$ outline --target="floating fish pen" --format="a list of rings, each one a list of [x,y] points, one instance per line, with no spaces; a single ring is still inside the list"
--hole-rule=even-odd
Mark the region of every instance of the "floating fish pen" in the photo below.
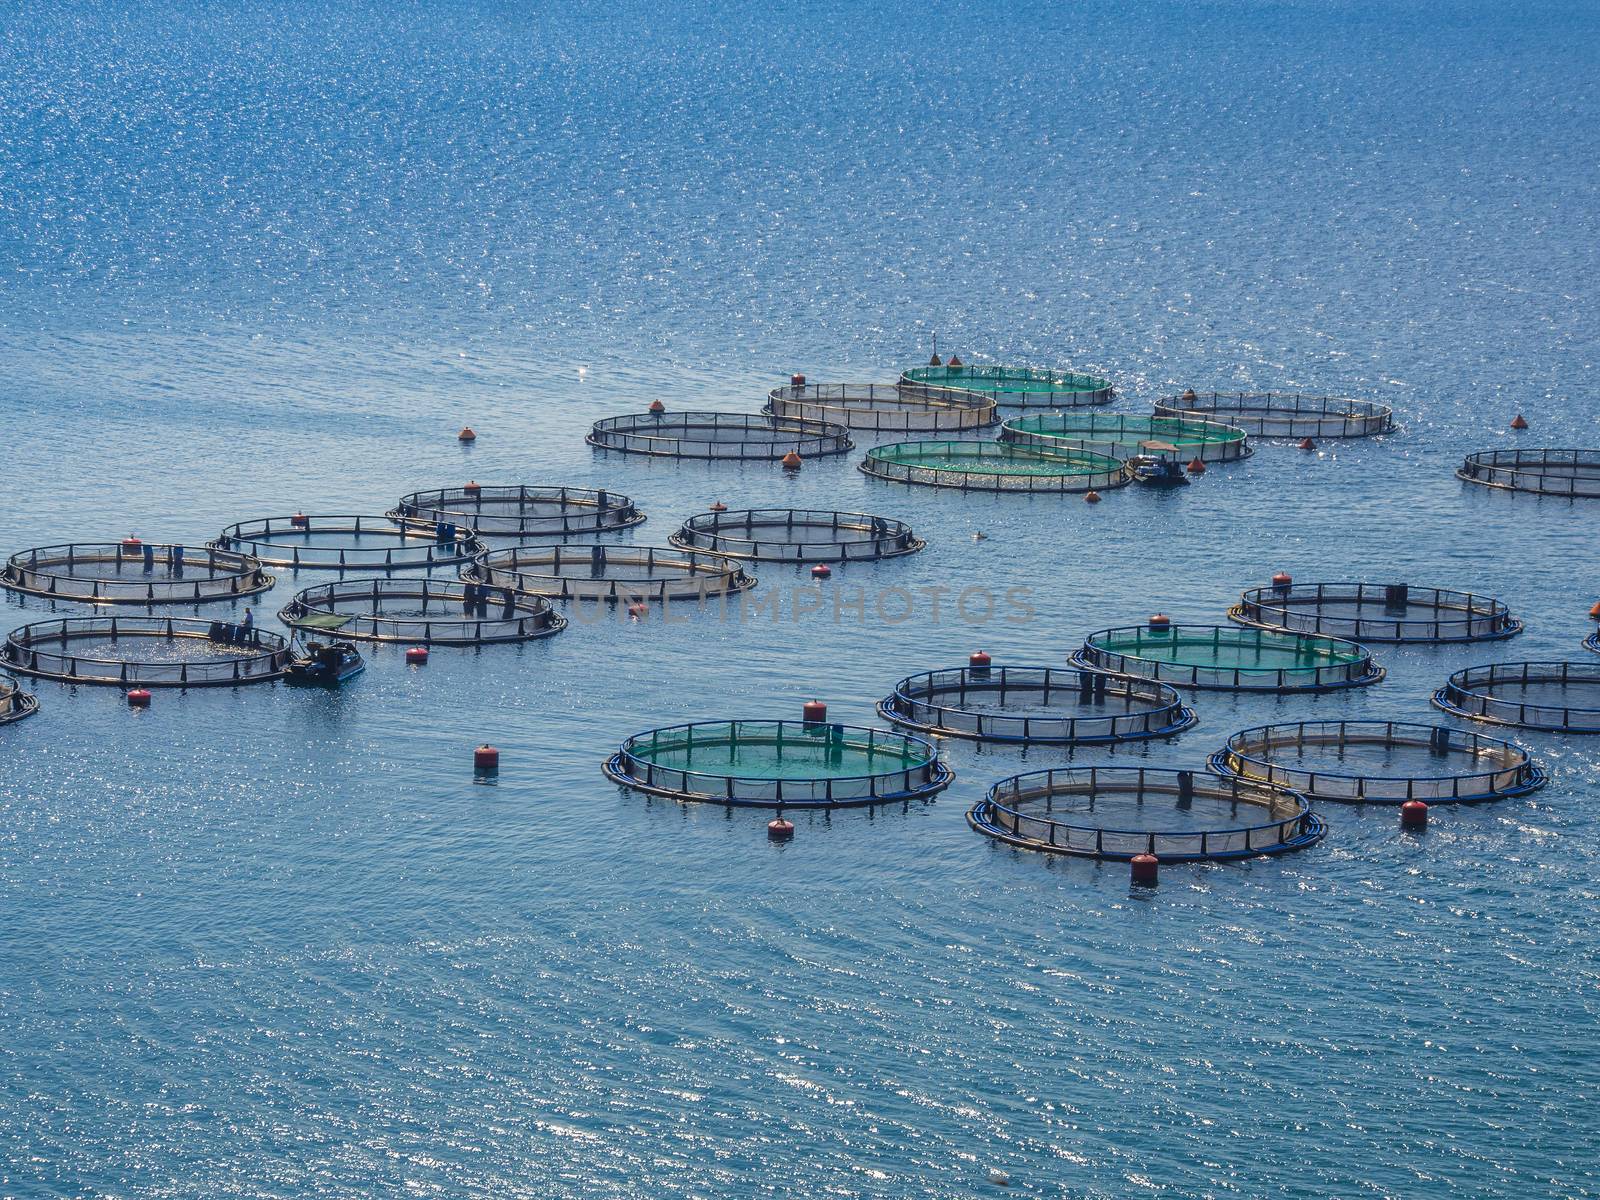
[[[337,633],[341,638],[380,642],[400,642],[435,645],[471,645],[536,639],[557,633],[568,624],[544,598],[501,587],[423,578],[348,579],[302,589],[278,615],[285,624],[306,631]]]
[[[1098,744],[1173,736],[1195,724],[1196,716],[1172,688],[1155,681],[1068,668],[1025,666],[971,666],[926,672],[900,680],[893,693],[878,704],[878,712],[890,722],[927,734],[1006,743],[1070,745]]]
[[[249,554],[267,565],[297,570],[380,571],[424,570],[468,563],[485,549],[471,529],[447,522],[428,525],[420,521],[397,521],[387,517],[360,515],[297,515],[248,521],[229,526],[210,547]]]
[[[1472,593],[1399,584],[1321,583],[1295,585],[1291,583],[1247,590],[1227,616],[1242,625],[1304,633],[1323,634],[1361,642],[1396,643],[1442,643],[1505,639],[1522,631],[1522,624],[1501,601]]]
[[[756,580],[739,562],[714,554],[668,547],[588,544],[557,545],[521,546],[485,552],[462,575],[476,582],[567,601],[599,600],[617,602],[692,600],[737,593],[754,586]]]
[[[1267,725],[1235,733],[1209,764],[1216,773],[1294,791],[1314,802],[1397,805],[1416,799],[1431,804],[1484,802],[1525,794],[1543,786],[1547,778],[1524,748],[1502,740],[1440,726],[1382,721],[1319,721]]]
[[[1387,433],[1394,429],[1392,409],[1379,403],[1351,398],[1272,392],[1199,393],[1189,391],[1157,401],[1154,407],[1158,416],[1209,420],[1236,427],[1251,435],[1268,438],[1353,438]]]
[[[1597,632],[1592,633],[1584,640],[1583,645],[1588,649],[1600,655],[1600,630],[1595,631]]]
[[[1095,412],[1065,412],[1018,416],[1004,422],[999,435],[1002,442],[1036,453],[1064,453],[1074,449],[1121,460],[1145,453],[1145,444],[1154,441],[1172,448],[1166,452],[1182,459],[1214,463],[1235,461],[1254,453],[1244,430],[1213,421],[1165,416],[1147,417]]]
[[[272,588],[275,578],[264,571],[261,561],[247,554],[210,548],[142,542],[130,539],[120,543],[76,543],[35,548],[12,555],[0,577],[0,585],[12,591],[46,598],[97,604],[137,604],[204,603],[254,594]]]
[[[1126,860],[1142,854],[1153,854],[1163,862],[1234,859],[1303,849],[1323,837],[1325,827],[1301,794],[1194,771],[1130,767],[1073,767],[1025,773],[999,781],[967,815],[970,826],[985,835],[1027,849],[1099,859]]]
[[[396,521],[451,525],[473,531],[477,536],[534,537],[567,537],[605,533],[628,528],[646,520],[629,497],[612,492],[561,486],[487,486],[470,483],[461,487],[420,491],[404,496],[388,517]]]
[[[1155,679],[1172,684],[1203,689],[1278,692],[1315,692],[1375,684],[1385,675],[1363,645],[1329,636],[1228,626],[1153,624],[1109,629],[1090,634],[1071,661],[1088,669]]]
[[[1436,707],[1458,716],[1484,722],[1540,730],[1579,733],[1600,733],[1600,662],[1505,662],[1471,667],[1455,672],[1431,700]]]
[[[615,783],[638,791],[685,801],[700,801],[739,806],[828,808],[923,800],[944,789],[954,777],[930,743],[918,738],[874,729],[810,721],[741,720],[687,724],[653,730],[629,738],[603,768]]]
[[[998,418],[994,398],[972,392],[903,383],[899,384],[796,384],[771,390],[765,411],[776,419],[834,423],[853,430],[885,434],[966,432],[992,425]]]
[[[807,458],[848,453],[853,447],[847,428],[834,422],[803,420],[775,416],[710,412],[663,412],[621,416],[596,421],[585,440],[597,448],[652,456],[709,460],[776,461],[791,453]]]
[[[901,383],[944,389],[959,389],[990,397],[1003,407],[1058,409],[1106,404],[1114,398],[1114,389],[1110,379],[1068,370],[997,365],[945,365],[912,368],[901,373]]]
[[[975,491],[1077,493],[1121,487],[1132,479],[1126,464],[1118,459],[1066,447],[1045,455],[997,441],[912,441],[871,448],[858,468],[869,476],[901,483]]]
[[[234,685],[274,680],[282,675],[291,657],[287,643],[281,635],[236,624],[195,619],[148,617],[96,617],[42,621],[13,629],[0,651],[0,664],[22,674],[81,684],[133,687],[189,687]]]
[[[22,691],[16,681],[8,676],[0,674],[0,724],[5,724],[22,719],[37,711],[38,705],[37,699],[29,693]]]
[[[925,543],[902,521],[869,514],[801,509],[753,509],[700,514],[691,518],[669,539],[673,545],[686,550],[701,550],[736,559],[796,563],[823,563],[874,560],[912,553],[924,549]]]
[[[1600,449],[1512,449],[1474,453],[1468,456],[1456,473],[1462,480],[1487,487],[1564,498],[1600,498]]]

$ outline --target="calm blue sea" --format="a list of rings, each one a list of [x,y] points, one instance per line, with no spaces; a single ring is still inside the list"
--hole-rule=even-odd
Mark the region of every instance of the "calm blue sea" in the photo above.
[[[711,502],[855,508],[907,519],[929,542],[921,555],[835,571],[834,589],[1030,588],[1032,621],[872,617],[582,624],[529,646],[438,652],[418,671],[384,648],[346,691],[163,691],[139,714],[114,690],[39,683],[40,715],[0,730],[0,1195],[20,1197],[973,1197],[1002,1169],[1014,1194],[1062,1197],[1573,1197],[1598,1195],[1600,739],[1523,736],[1554,778],[1532,798],[1437,814],[1425,837],[1401,837],[1392,811],[1330,810],[1326,842],[1284,859],[1165,870],[1159,890],[1134,893],[1125,869],[1009,851],[970,832],[962,813],[996,778],[1068,756],[949,745],[958,783],[924,807],[801,816],[791,845],[768,844],[763,814],[683,807],[618,792],[599,775],[602,759],[632,731],[711,716],[791,717],[813,695],[860,725],[899,676],[989,651],[1001,663],[1060,664],[1088,631],[1156,611],[1207,622],[1272,573],[1476,589],[1508,600],[1528,632],[1486,648],[1385,650],[1386,682],[1343,697],[1197,698],[1201,724],[1175,742],[1075,759],[1197,766],[1235,729],[1282,717],[1436,718],[1428,694],[1470,662],[1584,657],[1600,508],[1467,489],[1451,472],[1465,451],[1520,444],[1507,422],[1525,412],[1524,446],[1600,445],[1600,14],[1591,3],[1179,0],[1145,3],[722,4],[178,3],[5,5],[0,37],[0,550],[125,536],[203,543],[228,522],[295,511],[382,513],[405,491],[477,481],[608,486],[650,514],[626,539],[654,545]],[[1179,493],[1117,492],[1104,503],[950,495],[867,480],[844,458],[781,471],[598,455],[582,442],[590,421],[648,405],[751,411],[794,370],[815,380],[882,381],[929,355],[933,337],[971,360],[1072,364],[1112,375],[1128,413],[1180,386],[1302,388],[1392,403],[1400,433],[1305,454],[1278,444]],[[41,618],[49,606],[5,596],[0,630]],[[308,577],[284,576],[256,608],[265,623]],[[501,747],[499,778],[474,782],[471,747]],[[765,568],[763,589],[806,583],[799,570]]]

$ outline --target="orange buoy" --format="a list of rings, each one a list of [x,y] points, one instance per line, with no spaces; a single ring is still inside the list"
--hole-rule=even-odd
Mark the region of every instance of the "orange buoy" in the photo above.
[[[1194,390],[1190,388],[1184,391],[1181,398],[1185,402],[1195,402],[1198,398]]]
[[[827,713],[827,707],[825,703],[817,700],[811,700],[802,705],[802,720],[808,724],[819,724],[826,721]]]
[[[957,355],[952,354],[948,360],[947,365],[951,368],[960,368],[963,364]]]
[[[408,648],[405,652],[405,661],[410,664],[425,664],[429,658],[429,650],[421,645]]]
[[[1098,492],[1092,489],[1087,491],[1084,498],[1087,503],[1096,504],[1100,502],[1102,498]]]
[[[652,414],[659,415],[665,412],[665,404],[658,398],[651,402],[648,411]]]
[[[1285,571],[1279,571],[1273,575],[1271,580],[1272,586],[1276,589],[1288,589],[1292,584],[1293,580],[1291,575]]]
[[[475,770],[481,772],[496,771],[499,765],[499,750],[486,742],[475,750],[473,760]]]
[[[796,387],[804,387],[806,383],[806,378],[804,374],[799,373],[791,374],[791,386]]]
[[[992,660],[990,655],[986,652],[980,650],[969,655],[969,666],[973,668],[988,668],[991,664]]]
[[[928,366],[937,367],[943,365],[939,355],[935,352],[930,358]]]
[[[813,578],[824,579],[831,577],[831,568],[825,564],[816,564],[811,569],[811,574]]]
[[[476,440],[476,433],[469,425],[462,428],[458,434],[458,440],[462,442],[472,442]]]
[[[1315,442],[1309,436],[1302,439],[1298,444],[1298,448],[1304,451],[1311,451],[1316,449]]]
[[[1207,468],[1205,464],[1198,455],[1191,460],[1187,466],[1188,473],[1192,475],[1201,475],[1206,473]]]
[[[125,537],[121,543],[123,547],[132,548],[140,547],[142,544],[141,538],[131,533]]]
[[[463,488],[466,495],[475,497],[480,495],[481,491],[481,486],[474,480],[470,480]]]
[[[300,528],[307,528],[309,524],[309,519],[306,514],[298,511],[290,517],[291,527]]]
[[[1428,806],[1425,802],[1418,800],[1408,800],[1400,806],[1401,825],[1403,829],[1417,831],[1425,829],[1428,823]]]
[[[1172,622],[1166,614],[1157,613],[1150,616],[1147,623],[1149,630],[1158,632],[1169,630]]]
[[[1510,428],[1517,431],[1526,430],[1529,426],[1529,424],[1523,415],[1519,413],[1514,416],[1510,424]]]
[[[1131,881],[1135,886],[1154,887],[1158,882],[1159,859],[1152,854],[1144,853],[1133,856],[1130,861]]]
[[[709,511],[718,513],[727,511],[727,506],[719,501],[714,501],[709,507]]]
[[[632,617],[639,618],[648,615],[649,607],[647,603],[643,601],[636,601],[628,606],[627,610]]]
[[[152,694],[148,689],[137,687],[126,692],[126,701],[130,707],[142,708],[150,705],[152,698]]]
[[[793,838],[795,830],[793,823],[783,818],[777,818],[767,823],[767,834],[770,841],[786,841]]]
[[[1597,620],[1600,620],[1600,601],[1597,601],[1594,606],[1593,605],[1589,611],[1590,617]]]
[[[790,450],[781,458],[781,463],[784,469],[789,470],[798,470],[801,466],[803,461],[800,455],[794,450]]]

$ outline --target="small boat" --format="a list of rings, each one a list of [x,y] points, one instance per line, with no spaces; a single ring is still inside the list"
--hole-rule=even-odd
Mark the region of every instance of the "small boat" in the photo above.
[[[1146,441],[1139,444],[1141,453],[1128,459],[1134,482],[1152,487],[1171,488],[1190,485],[1190,481],[1177,457],[1178,448],[1170,443],[1158,441]]]
[[[365,662],[353,644],[343,641],[326,643],[307,641],[303,651],[292,658],[286,670],[286,682],[293,685],[336,687],[364,670]]]

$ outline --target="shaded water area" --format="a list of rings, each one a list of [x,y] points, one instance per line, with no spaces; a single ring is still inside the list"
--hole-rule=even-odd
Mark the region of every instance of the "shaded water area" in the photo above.
[[[1425,836],[1401,836],[1392,809],[1330,808],[1325,840],[1284,858],[1165,869],[1155,891],[1131,891],[1126,866],[1043,858],[974,835],[962,814],[999,777],[1069,762],[1200,767],[1234,729],[1302,718],[1450,721],[1427,702],[1452,671],[1479,662],[1584,658],[1600,506],[1465,485],[1452,472],[1470,450],[1595,445],[1600,171],[1596,12],[1586,4],[1126,4],[474,8],[426,3],[289,9],[11,5],[1,46],[0,551],[128,535],[200,546],[234,522],[293,513],[386,513],[403,494],[468,483],[600,486],[634,499],[649,520],[605,539],[654,545],[714,502],[874,513],[908,522],[927,549],[811,578],[805,564],[754,563],[750,603],[631,616],[624,605],[567,605],[568,629],[530,643],[436,650],[421,668],[381,644],[349,687],[171,689],[131,712],[116,689],[36,683],[40,713],[0,729],[1,1194],[156,1196],[968,1196],[999,1166],[1020,1196],[1593,1196],[1600,738],[1517,732],[1553,778],[1529,797],[1436,813]],[[928,804],[796,814],[792,843],[766,841],[768,815],[621,793],[599,766],[632,733],[697,719],[797,719],[806,699],[857,726],[906,674],[968,661],[1062,666],[1087,632],[1145,621],[1208,624],[1279,569],[1303,579],[1407,581],[1503,598],[1528,628],[1505,643],[1377,648],[1383,683],[1316,697],[1198,693],[1199,724],[1171,741],[1072,751],[942,743],[957,782]],[[752,413],[787,379],[890,381],[933,349],[970,360],[1068,366],[1116,380],[1120,413],[1188,388],[1361,396],[1394,405],[1397,433],[1299,451],[1280,441],[1170,493],[1120,487],[1102,501],[910,487],[863,476],[858,449],[786,473],[770,462],[684,462],[592,450],[592,421],[648,407]],[[259,625],[325,572],[286,569],[252,605]],[[5,628],[84,608],[5,595]],[[498,775],[473,775],[473,746],[500,747]],[[239,621],[245,601],[172,612]]]

